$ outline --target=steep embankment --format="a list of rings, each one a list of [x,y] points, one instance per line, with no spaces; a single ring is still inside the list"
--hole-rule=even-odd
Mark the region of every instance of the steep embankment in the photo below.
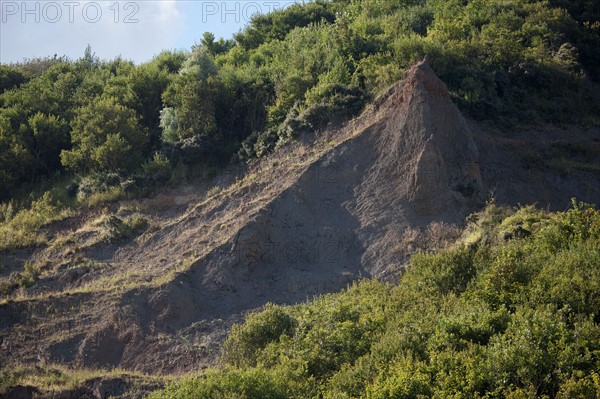
[[[320,293],[335,291],[362,277],[394,278],[410,254],[412,244],[405,233],[436,224],[442,227],[462,223],[466,215],[481,205],[490,189],[495,189],[502,202],[545,200],[555,206],[573,194],[586,201],[599,201],[598,178],[591,170],[562,174],[559,180],[550,169],[535,171],[522,165],[510,145],[518,139],[483,132],[480,125],[466,121],[452,102],[446,87],[424,61],[407,70],[406,78],[375,102],[362,116],[337,132],[327,132],[316,143],[294,144],[248,170],[246,174],[181,213],[162,218],[155,230],[134,241],[119,244],[94,241],[93,220],[76,223],[66,241],[64,231],[46,248],[9,255],[11,262],[30,260],[48,262],[46,271],[35,285],[0,307],[1,364],[63,363],[89,367],[119,367],[156,373],[193,370],[212,361],[232,321],[267,302],[294,303]]]

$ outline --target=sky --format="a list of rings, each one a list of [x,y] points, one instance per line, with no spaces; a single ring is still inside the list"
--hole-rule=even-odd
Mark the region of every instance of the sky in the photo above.
[[[111,59],[119,55],[138,63],[148,61],[165,49],[181,49],[188,50],[201,39],[203,33],[207,31],[214,33],[216,37],[229,38],[247,24],[253,13],[264,13],[285,7],[301,0],[218,1],[196,0],[139,0],[133,1],[111,0],[0,0],[0,63],[19,62],[26,58],[65,55],[72,59],[81,58],[88,43],[99,59]]]

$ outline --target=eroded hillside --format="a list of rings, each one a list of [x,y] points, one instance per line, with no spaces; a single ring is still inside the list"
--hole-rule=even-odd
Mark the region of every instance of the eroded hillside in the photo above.
[[[75,367],[121,369],[157,374],[193,371],[213,363],[231,324],[267,302],[296,303],[321,293],[339,291],[351,282],[366,277],[394,280],[418,245],[413,238],[418,235],[436,247],[454,239],[468,214],[480,208],[491,194],[502,204],[533,203],[560,209],[572,195],[589,202],[600,202],[600,176],[596,168],[600,133],[596,130],[575,133],[553,129],[534,132],[499,132],[475,122],[465,120],[452,101],[445,84],[435,74],[425,60],[408,69],[403,80],[373,103],[361,116],[339,129],[332,129],[315,139],[309,135],[242,171],[221,178],[218,188],[209,192],[165,193],[154,199],[123,203],[111,209],[87,211],[48,227],[49,245],[4,253],[6,267],[2,279],[26,262],[41,265],[42,273],[31,287],[13,291],[0,306],[1,365],[64,364]],[[142,235],[115,235],[124,222],[142,216],[149,226]],[[581,143],[593,150],[584,152]]]

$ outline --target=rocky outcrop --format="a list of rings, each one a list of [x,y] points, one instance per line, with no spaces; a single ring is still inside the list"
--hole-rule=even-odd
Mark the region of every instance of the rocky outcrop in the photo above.
[[[391,203],[404,200],[419,214],[434,215],[463,208],[470,198],[482,192],[482,184],[479,168],[479,154],[466,121],[451,100],[446,86],[435,74],[426,61],[422,61],[407,71],[406,78],[389,92],[387,98],[379,107],[378,112],[384,115],[378,136],[375,150],[378,156],[361,187],[361,197],[368,201],[368,196],[377,197],[382,208]]]

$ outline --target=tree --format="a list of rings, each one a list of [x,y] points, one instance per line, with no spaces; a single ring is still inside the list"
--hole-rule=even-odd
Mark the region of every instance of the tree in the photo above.
[[[10,196],[10,191],[26,179],[31,179],[34,174],[34,169],[35,162],[33,156],[22,139],[23,135],[21,133],[19,124],[15,127],[13,122],[16,114],[19,114],[19,110],[12,108],[5,108],[0,110],[0,198],[4,199]]]
[[[98,66],[100,60],[92,50],[91,45],[88,44],[85,49],[84,54],[84,55],[79,61],[79,63],[85,67],[89,68]]]
[[[32,130],[33,136],[32,151],[35,156],[40,168],[47,173],[57,169],[60,165],[60,152],[69,147],[68,124],[62,119],[54,115],[50,115],[38,113],[29,118],[29,125]]]
[[[191,75],[200,80],[204,80],[211,76],[215,75],[218,71],[217,67],[212,56],[207,49],[202,46],[195,46],[192,52],[183,64],[180,73],[182,75]]]
[[[225,40],[221,38],[217,41],[215,41],[215,35],[210,32],[205,32],[201,41],[202,46],[209,54],[213,55],[223,54],[229,51],[236,43],[232,40]]]
[[[141,166],[148,141],[147,130],[139,126],[139,118],[135,111],[119,104],[113,98],[100,98],[79,109],[73,122],[71,136],[74,147],[70,150],[62,150],[61,159],[63,166],[79,172],[113,172],[128,173]]]
[[[215,115],[215,101],[219,94],[221,88],[221,84],[216,76],[218,69],[212,57],[203,46],[196,46],[184,64],[180,73],[169,86],[163,95],[163,99],[167,107],[161,114],[161,125],[164,129],[163,138],[167,143],[199,136],[204,137],[213,136],[217,130]]]
[[[20,87],[19,86],[27,81],[27,79],[23,71],[16,67],[5,65],[0,65],[0,94],[7,90]]]
[[[161,122],[164,130],[168,125],[172,130],[174,122],[176,127],[176,135],[172,131],[163,135],[163,139],[171,142],[189,138],[196,136],[211,136],[215,134],[217,130],[215,115],[215,99],[219,91],[219,82],[213,77],[206,80],[197,80],[193,74],[186,74],[178,77],[166,95],[166,99],[168,104],[173,106],[173,111],[163,110],[161,117]]]
[[[156,65],[158,69],[163,70],[169,73],[169,74],[178,73],[186,59],[186,53],[182,51],[171,51],[165,50],[153,58],[153,60],[149,63]]]
[[[333,23],[336,18],[335,12],[331,8],[329,4],[325,2],[310,2],[302,5],[298,4],[294,4],[282,10],[278,10],[268,14],[257,14],[252,17],[249,27],[235,35],[236,41],[245,48],[250,49],[256,48],[266,42],[285,39],[286,35],[295,28],[309,26],[309,25],[322,22]]]
[[[161,130],[159,125],[160,121],[160,113],[163,106],[162,95],[168,86],[171,80],[171,76],[167,70],[161,69],[154,63],[147,63],[139,66],[129,77],[131,84],[131,88],[137,100],[132,106],[140,116],[140,122],[144,127],[148,129],[150,136],[150,151],[156,150],[160,147]]]

